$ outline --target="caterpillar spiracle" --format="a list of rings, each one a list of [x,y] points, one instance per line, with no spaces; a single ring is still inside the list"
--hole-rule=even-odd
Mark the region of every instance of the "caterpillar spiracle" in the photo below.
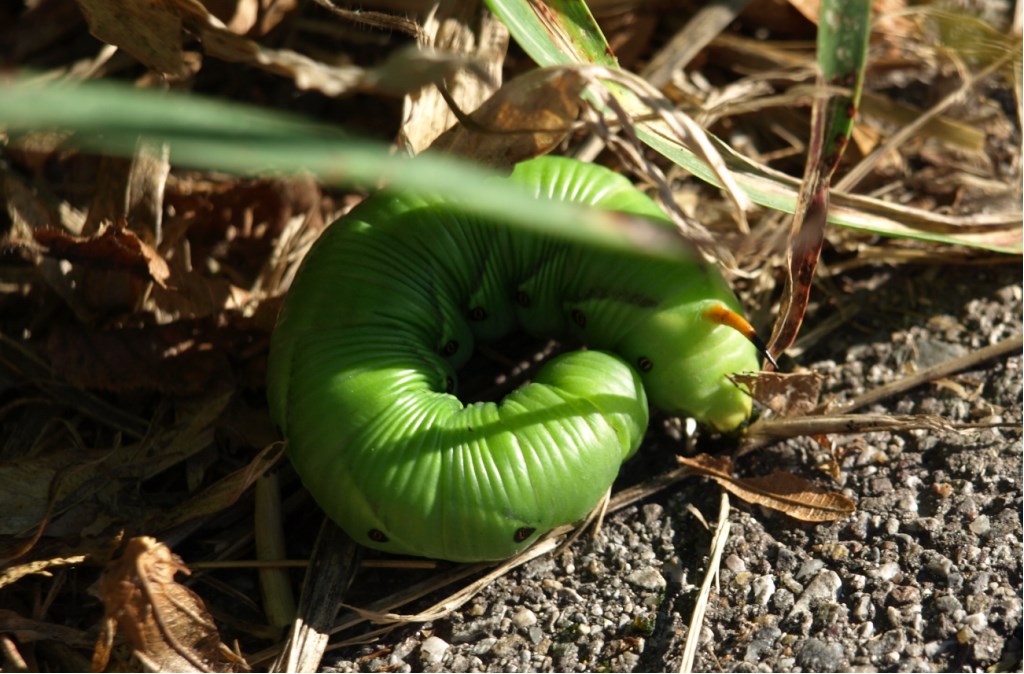
[[[648,401],[666,413],[688,416],[723,432],[739,426],[750,414],[751,398],[728,378],[733,373],[759,370],[757,340],[720,272],[699,260],[662,261],[588,247],[509,228],[462,212],[441,198],[383,192],[370,198],[325,230],[300,267],[272,335],[268,372],[268,397],[272,416],[288,440],[290,458],[305,485],[326,513],[359,543],[391,552],[460,561],[494,560],[514,555],[553,527],[584,518],[611,485],[622,463],[637,450],[648,424]],[[535,336],[575,338],[592,349],[565,353],[545,364],[531,382],[496,402],[463,403],[454,395],[457,372],[479,340],[494,340],[518,326]],[[605,168],[563,158],[543,157],[519,164],[509,178],[539,196],[669,222],[658,206],[623,177]]]

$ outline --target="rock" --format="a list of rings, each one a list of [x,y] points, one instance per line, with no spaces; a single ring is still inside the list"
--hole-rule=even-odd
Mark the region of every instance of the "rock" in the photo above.
[[[439,664],[442,660],[449,647],[448,643],[436,636],[431,636],[424,640],[420,647],[420,656],[424,663],[430,665]]]
[[[529,609],[524,607],[514,613],[511,619],[516,626],[522,629],[535,625],[538,621],[536,614]]]
[[[843,650],[839,644],[824,641],[817,638],[810,638],[801,642],[794,648],[795,664],[803,670],[811,672],[832,672],[844,670],[848,667],[844,661]]]
[[[626,581],[631,584],[641,589],[653,592],[663,592],[667,586],[667,582],[659,571],[650,566],[646,566],[635,570],[626,576]]]
[[[767,606],[776,589],[775,583],[773,577],[769,575],[764,575],[754,579],[751,584],[751,592],[753,601],[762,606]]]
[[[969,528],[971,532],[979,536],[988,533],[991,527],[991,523],[990,518],[986,515],[980,515],[970,523]]]

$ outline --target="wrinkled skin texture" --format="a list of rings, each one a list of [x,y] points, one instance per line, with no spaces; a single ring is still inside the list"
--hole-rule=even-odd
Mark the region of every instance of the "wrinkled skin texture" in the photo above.
[[[738,302],[717,271],[697,260],[659,261],[583,247],[471,217],[437,199],[380,193],[328,228],[307,257],[290,291],[272,339],[267,390],[272,414],[288,440],[291,460],[316,501],[357,541],[387,551],[461,561],[500,559],[517,553],[551,528],[580,519],[595,506],[641,441],[648,422],[648,401],[665,412],[693,417],[716,430],[730,431],[750,416],[750,398],[727,378],[732,373],[758,370],[758,354],[745,336],[705,319],[707,308],[720,305],[740,313]],[[563,354],[544,366],[532,382],[498,401],[463,404],[454,394],[457,370],[472,352],[475,341],[499,338],[517,326],[538,337],[572,337],[594,349]],[[566,159],[542,158],[520,164],[510,178],[543,197],[566,200],[666,221],[658,207],[622,177],[603,168]]]

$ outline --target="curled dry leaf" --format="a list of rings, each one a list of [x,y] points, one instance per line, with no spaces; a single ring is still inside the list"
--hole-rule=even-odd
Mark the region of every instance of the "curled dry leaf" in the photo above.
[[[401,54],[384,69],[366,70],[357,66],[327,64],[293,50],[268,48],[236,32],[256,24],[242,16],[228,27],[201,3],[194,0],[156,0],[148,2],[77,0],[94,36],[122,49],[150,68],[173,78],[185,78],[195,67],[188,63],[182,48],[182,34],[187,31],[198,37],[207,55],[226,61],[246,64],[292,79],[299,88],[318,91],[329,96],[340,96],[360,89],[403,93],[420,87],[467,65],[460,57],[435,56],[423,58],[409,53]]]
[[[430,147],[434,151],[459,155],[499,169],[507,169],[518,162],[548,152],[564,138],[576,121],[581,109],[583,89],[588,85],[585,77],[577,70],[566,67],[553,67],[530,71],[508,82],[469,116],[440,136]]]
[[[102,157],[97,175],[94,193],[81,234],[90,235],[100,231],[107,222],[122,222],[146,244],[156,246],[161,238],[165,188],[170,171],[170,151],[167,143],[140,140],[131,158]]]
[[[414,154],[418,154],[429,146],[438,136],[458,121],[446,98],[450,100],[463,111],[470,112],[475,110],[500,87],[502,79],[502,67],[509,40],[508,29],[480,3],[456,2],[436,3],[424,20],[422,30],[417,38],[417,45],[423,50],[437,50],[479,60],[479,66],[484,72],[472,72],[468,69],[455,71],[438,80],[437,87],[423,87],[409,93],[403,103],[402,126],[399,133],[400,143]]]
[[[146,531],[165,531],[201,517],[211,516],[226,509],[240,499],[256,481],[276,465],[283,455],[284,445],[279,442],[274,442],[265,447],[246,465],[220,479],[205,489],[183,501],[180,505],[152,514],[146,522]]]
[[[124,271],[147,280],[152,280],[164,288],[170,275],[168,264],[155,249],[143,242],[136,234],[120,226],[108,226],[95,237],[76,237],[59,230],[47,228],[34,230],[33,234],[36,241],[47,248],[48,256],[99,269]]]
[[[755,374],[739,374],[732,377],[735,382],[746,387],[756,401],[779,416],[786,416],[808,414],[818,405],[823,380],[822,376],[814,372],[807,371],[798,373],[763,372]]]
[[[714,457],[704,453],[693,458],[677,457],[678,462],[691,470],[696,474],[711,478],[732,494],[747,502],[780,511],[798,520],[809,522],[836,521],[855,512],[855,505],[853,501],[839,493],[825,491],[805,480],[787,472],[777,470],[767,477],[737,478],[732,475],[732,461],[727,457]]]
[[[186,65],[181,44],[182,21],[180,13],[167,2],[111,2],[103,0],[78,0],[78,4],[89,25],[90,32],[99,39],[122,49],[145,65],[165,74],[175,77],[184,77],[190,73]]]
[[[173,577],[179,572],[190,573],[184,562],[165,545],[149,537],[136,537],[127,542],[123,556],[109,564],[98,582],[99,595],[105,606],[105,617],[92,659],[93,671],[103,670],[109,661],[115,634],[120,631],[130,643],[135,654],[147,669],[155,671],[214,671],[231,672],[249,670],[245,660],[224,645],[210,615],[201,599],[188,588],[176,582]]]

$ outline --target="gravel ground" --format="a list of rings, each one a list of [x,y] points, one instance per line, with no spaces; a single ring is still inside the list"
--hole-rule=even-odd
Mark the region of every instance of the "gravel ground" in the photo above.
[[[937,415],[954,422],[1007,422],[1013,427],[958,433],[926,431],[838,437],[840,474],[837,485],[816,468],[829,460],[826,450],[804,438],[776,444],[740,460],[740,471],[761,475],[779,466],[855,498],[858,512],[842,521],[813,527],[732,499],[731,534],[723,557],[719,589],[712,592],[694,668],[699,671],[1020,671],[1022,642],[1021,481],[1022,358],[1015,354],[862,411]],[[711,534],[693,513],[695,507],[711,522],[718,514],[719,489],[710,482],[693,478],[654,498],[611,515],[596,541],[579,541],[566,552],[535,560],[497,582],[448,619],[400,628],[379,641],[330,653],[324,663],[328,671],[677,671],[690,618],[706,564]],[[826,376],[826,392],[842,400],[1022,331],[1021,271],[1011,267],[927,267],[865,272],[842,279],[836,301],[810,315],[808,329],[841,306],[860,310],[837,330],[800,356],[799,363]],[[643,457],[625,467],[619,483],[629,484],[673,465],[675,446],[655,437]],[[362,578],[360,596],[373,597],[384,582],[402,584],[401,571]]]

